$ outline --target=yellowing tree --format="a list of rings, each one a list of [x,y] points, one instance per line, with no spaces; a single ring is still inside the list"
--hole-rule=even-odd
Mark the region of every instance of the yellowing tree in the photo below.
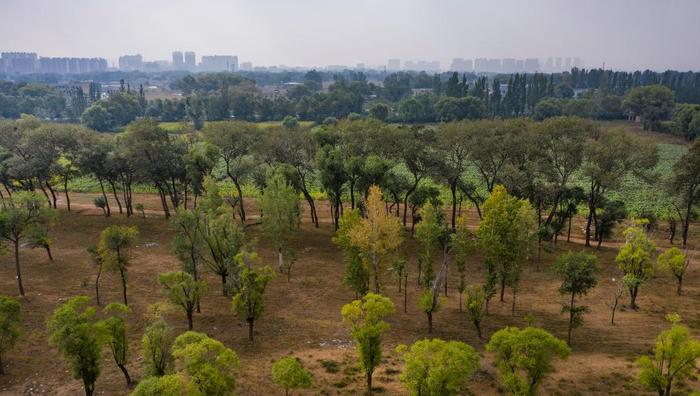
[[[384,273],[401,244],[403,239],[402,234],[402,227],[398,218],[386,214],[385,204],[382,200],[380,188],[375,185],[370,188],[366,206],[366,218],[362,219],[356,227],[349,231],[349,236],[351,243],[360,249],[365,264],[373,275],[375,292],[379,293],[380,285],[380,273]]]

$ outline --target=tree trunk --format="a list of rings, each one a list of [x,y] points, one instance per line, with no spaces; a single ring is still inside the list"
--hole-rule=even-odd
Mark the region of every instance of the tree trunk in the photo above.
[[[511,315],[514,316],[515,316],[516,298],[516,294],[517,290],[516,287],[513,287],[512,290],[512,296]]]
[[[99,283],[101,275],[102,269],[102,265],[99,265],[95,283],[96,298],[96,302],[98,306],[101,306],[101,303],[99,291]]]
[[[252,343],[254,340],[254,320],[248,319],[247,318],[248,326],[248,333],[249,339]]]
[[[481,339],[483,338],[481,329],[479,321],[474,321],[474,324],[477,331],[478,338]]]
[[[121,278],[122,286],[123,297],[124,305],[128,306],[127,293],[127,288],[125,275],[124,270],[120,269],[120,274]]]
[[[122,205],[117,193],[116,187],[113,181],[109,181],[115,200],[116,201],[118,206],[119,212],[121,215],[123,212],[123,210]]]
[[[571,343],[571,337],[574,318],[574,300],[575,296],[573,292],[572,292],[571,296],[570,305],[570,315],[568,328],[567,339],[567,343],[570,347]]]
[[[682,293],[682,288],[683,276],[681,275],[682,276],[677,276],[678,283],[677,288],[677,295],[679,295],[679,297]]]
[[[570,239],[571,235],[572,221],[573,215],[570,215],[569,217],[568,228],[567,239],[567,243],[570,243],[571,241]]]
[[[52,206],[54,209],[57,208],[57,199],[55,191],[48,181],[48,179],[45,183],[51,194]]]
[[[101,178],[98,178],[103,198],[105,202],[106,211],[105,213],[106,217],[110,217],[111,215],[111,211],[107,196],[104,187],[103,182]]]
[[[238,195],[239,207],[239,211],[242,223],[243,221],[244,223],[246,219],[246,215],[244,207],[244,200],[241,186],[237,178],[235,178],[231,177],[237,190]]]
[[[407,313],[407,286],[408,278],[408,274],[407,272],[404,276],[404,313]]]
[[[87,383],[84,379],[84,385],[85,395],[88,396],[92,396],[94,393],[94,382],[92,383]]]
[[[284,262],[283,258],[282,247],[278,248],[278,268],[280,273],[283,273],[284,271]]]
[[[369,396],[373,395],[372,394],[372,372],[368,371],[366,375],[367,388],[367,392]]]
[[[500,292],[500,302],[504,302],[505,283],[505,277],[501,277]]]
[[[638,308],[636,301],[638,290],[638,286],[634,286],[630,288],[630,305],[632,309],[637,310]]]
[[[456,228],[456,219],[457,201],[456,192],[457,186],[457,182],[455,179],[450,185],[451,194],[452,198],[452,205],[451,226],[452,232],[455,232]]]
[[[46,244],[44,247],[47,253],[47,255],[49,259],[49,261],[53,261],[53,259],[51,251],[50,245]]]
[[[125,378],[127,388],[131,388],[132,386],[132,381],[130,376],[126,368],[123,364],[119,364],[119,362],[117,365],[122,372]]]
[[[191,309],[187,309],[186,312],[188,323],[188,330],[192,331],[193,329],[193,313]]]
[[[429,334],[432,334],[433,330],[432,312],[427,312],[428,326],[428,330]]]
[[[71,209],[71,205],[70,196],[68,190],[68,176],[65,176],[64,179],[64,192],[66,199],[67,207],[67,209],[70,213]]]
[[[15,260],[16,274],[18,285],[19,291],[21,296],[24,296],[25,294],[22,282],[20,263],[19,252],[19,240],[14,240],[16,241],[13,241],[14,246]]]
[[[222,283],[222,290],[223,296],[227,296],[226,283],[226,274],[220,274]]]

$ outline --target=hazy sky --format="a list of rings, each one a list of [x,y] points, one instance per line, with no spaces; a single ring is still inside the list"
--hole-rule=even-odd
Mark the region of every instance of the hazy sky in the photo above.
[[[148,60],[169,59],[172,50],[195,50],[198,56],[210,54],[236,54],[240,60],[260,65],[284,64],[293,66],[354,65],[361,62],[371,65],[386,64],[387,58],[438,60],[445,69],[454,57],[475,58],[578,56],[584,59],[587,67],[607,67],[626,70],[638,68],[700,70],[700,0],[296,0],[0,0],[0,51],[31,51],[43,56],[99,56],[114,61],[121,54],[141,53]]]

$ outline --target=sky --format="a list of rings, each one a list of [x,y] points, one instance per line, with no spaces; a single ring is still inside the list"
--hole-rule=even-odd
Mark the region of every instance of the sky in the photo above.
[[[48,56],[105,57],[113,64],[120,55],[140,53],[147,60],[170,60],[172,50],[194,50],[197,55],[238,55],[240,62],[251,61],[255,65],[322,66],[331,65],[385,65],[390,57],[408,60],[439,60],[446,69],[454,58],[516,58],[581,57],[587,67],[604,67],[619,70],[653,69],[700,70],[700,0],[246,0],[0,0],[0,51],[26,51]]]

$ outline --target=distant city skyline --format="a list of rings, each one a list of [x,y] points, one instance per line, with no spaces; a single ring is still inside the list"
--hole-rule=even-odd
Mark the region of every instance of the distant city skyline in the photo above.
[[[350,8],[347,2],[328,0],[306,0],[295,2],[279,0],[210,0],[195,2],[184,0],[109,0],[93,1],[3,0],[3,12],[0,16],[1,51],[32,51],[47,57],[97,57],[107,59],[111,67],[117,63],[120,55],[137,53],[152,61],[171,61],[172,50],[190,50],[203,55],[237,55],[239,60],[259,65],[285,65],[307,67],[333,65],[386,65],[389,58],[411,61],[439,62],[447,70],[453,58],[516,59],[537,58],[545,64],[547,58],[584,58],[588,68],[605,67],[616,70],[700,70],[700,52],[696,41],[700,34],[700,0],[659,1],[655,0],[591,0],[584,2],[553,0],[469,0],[388,0],[382,1],[354,0]]]

